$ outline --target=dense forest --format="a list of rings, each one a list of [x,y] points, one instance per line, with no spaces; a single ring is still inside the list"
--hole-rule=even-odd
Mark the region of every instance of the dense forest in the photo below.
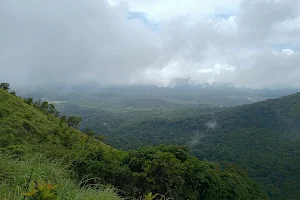
[[[107,145],[100,141],[101,137],[95,137],[91,130],[82,133],[76,129],[80,117],[70,117],[60,116],[53,104],[43,101],[35,101],[31,99],[17,97],[15,92],[9,92],[9,85],[1,85],[0,94],[0,156],[2,161],[0,165],[0,199],[7,199],[106,199],[121,199],[126,197],[132,199],[250,199],[268,199],[268,196],[259,189],[258,185],[248,178],[247,172],[229,163],[225,169],[218,164],[198,159],[190,155],[187,147],[173,146],[140,147],[136,150],[126,151],[118,150]]]
[[[134,149],[147,145],[182,145],[188,147],[192,155],[196,156],[201,160],[205,159],[217,162],[224,166],[229,162],[237,165],[248,171],[250,177],[259,183],[272,199],[296,199],[300,198],[299,190],[300,186],[300,176],[299,172],[300,166],[300,137],[299,133],[300,107],[300,93],[295,94],[276,99],[270,99],[256,103],[234,107],[212,108],[182,108],[170,110],[163,110],[159,109],[122,111],[108,110],[101,107],[88,107],[78,103],[68,103],[58,106],[63,114],[79,115],[83,117],[82,127],[89,126],[92,130],[105,136],[105,141],[114,147],[125,150]]]

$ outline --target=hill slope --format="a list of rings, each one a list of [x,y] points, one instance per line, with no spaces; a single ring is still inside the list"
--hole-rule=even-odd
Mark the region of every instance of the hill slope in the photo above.
[[[34,107],[25,103],[23,99],[12,95],[4,90],[0,89],[0,117],[1,121],[0,132],[0,147],[5,148],[23,148],[23,150],[28,150],[30,153],[35,152],[43,153],[49,157],[52,154],[56,156],[60,155],[62,156],[69,153],[74,154],[74,153],[78,154],[82,148],[85,146],[87,139],[89,142],[88,148],[101,148],[108,154],[118,154],[120,152],[98,141],[90,140],[88,137],[77,130],[69,127],[66,123],[62,123],[58,118],[52,115],[47,115]]]
[[[118,148],[129,149],[134,149],[144,145],[153,145],[166,144],[185,145],[189,147],[194,155],[201,159],[206,159],[211,161],[226,162],[233,162],[248,170],[251,177],[262,184],[265,189],[273,199],[300,199],[300,172],[300,93],[296,93],[285,97],[237,107],[207,110],[204,112],[201,110],[183,110],[181,114],[176,113],[176,117],[166,114],[153,116],[149,119],[145,119],[134,122],[124,123],[120,128],[104,132],[112,145]],[[103,131],[101,125],[86,123],[97,131],[98,130]]]
[[[32,106],[25,103],[23,99],[15,96],[0,88],[0,157],[1,161],[0,166],[0,199],[10,200],[19,199],[24,199],[23,193],[27,192],[30,181],[42,181],[49,184],[59,184],[55,194],[60,199],[85,199],[98,200],[102,199],[109,200],[120,200],[120,198],[114,189],[102,187],[98,189],[87,187],[80,187],[79,183],[82,181],[76,181],[76,175],[71,170],[70,165],[73,159],[79,158],[85,150],[93,151],[101,149],[106,157],[120,158],[122,152],[116,150],[100,142],[92,140],[85,135],[61,122],[52,115],[46,115],[41,111]]]
[[[57,181],[64,182],[69,179],[60,179],[52,176],[52,172],[60,173],[60,170],[46,160],[42,165],[43,159],[37,160],[36,154],[51,158],[64,158],[61,164],[71,163],[67,169],[72,171],[73,176],[69,174],[72,179],[74,185],[79,184],[76,190],[80,191],[79,185],[83,188],[82,193],[93,190],[95,195],[104,195],[86,186],[95,186],[95,184],[110,184],[120,189],[120,195],[139,198],[145,195],[151,196],[151,192],[163,195],[168,198],[183,199],[268,199],[268,197],[259,190],[256,184],[248,178],[246,172],[232,167],[225,171],[219,168],[217,164],[199,160],[189,155],[186,149],[182,147],[168,146],[149,147],[127,152],[116,150],[74,129],[50,114],[46,114],[32,106],[26,104],[24,100],[0,89],[0,151],[5,153],[0,155],[0,159],[9,160],[9,168],[4,165],[0,165],[0,179],[3,183],[0,187],[0,192],[5,198],[12,193],[19,197],[22,188],[26,188],[26,180],[36,177],[42,177],[49,181]],[[61,185],[58,189],[58,195],[67,195],[70,191],[63,192],[65,187]],[[80,182],[83,178],[89,176],[86,181]],[[116,195],[111,194],[112,199],[117,199]],[[12,157],[5,156],[8,152]],[[28,164],[27,159],[32,159]],[[64,177],[66,172],[61,172]],[[22,166],[27,166],[24,170]],[[32,172],[28,171],[32,167]]]

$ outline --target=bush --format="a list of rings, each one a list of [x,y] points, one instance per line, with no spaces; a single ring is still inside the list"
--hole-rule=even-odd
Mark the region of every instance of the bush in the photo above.
[[[21,194],[28,192],[28,185],[31,180],[42,180],[46,183],[56,184],[58,185],[55,191],[58,199],[65,199],[80,200],[84,199],[97,200],[119,200],[121,199],[113,188],[101,186],[87,187],[80,187],[80,183],[76,184],[71,178],[72,173],[68,170],[67,166],[62,165],[62,160],[57,159],[51,161],[44,158],[40,155],[35,156],[29,159],[27,158],[21,159],[11,155],[7,155],[0,153],[0,160],[1,158],[0,167],[0,199],[9,200],[21,199],[25,197]]]

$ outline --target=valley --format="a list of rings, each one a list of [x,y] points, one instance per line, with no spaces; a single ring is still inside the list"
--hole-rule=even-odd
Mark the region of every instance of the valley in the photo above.
[[[233,163],[248,171],[250,177],[261,184],[261,186],[273,199],[296,198],[300,195],[297,188],[300,187],[298,180],[299,176],[298,170],[300,166],[300,153],[299,149],[300,143],[299,127],[300,113],[300,95],[299,93],[275,99],[270,98],[271,94],[266,94],[256,99],[265,99],[265,101],[250,104],[240,101],[234,105],[230,104],[220,108],[219,104],[225,104],[226,98],[220,96],[216,99],[225,99],[225,101],[209,106],[190,104],[186,107],[175,105],[165,106],[166,102],[160,104],[152,99],[143,97],[132,98],[132,110],[127,107],[112,109],[112,105],[104,107],[100,106],[87,107],[79,103],[68,103],[57,106],[63,114],[84,116],[81,128],[88,126],[97,133],[105,136],[105,142],[117,148],[126,150],[137,149],[142,146],[165,145],[182,145],[187,147],[192,154],[202,160],[216,161],[225,166],[229,163]],[[204,98],[216,98],[212,95]],[[141,104],[144,100],[148,103]],[[152,106],[147,108],[143,105]]]

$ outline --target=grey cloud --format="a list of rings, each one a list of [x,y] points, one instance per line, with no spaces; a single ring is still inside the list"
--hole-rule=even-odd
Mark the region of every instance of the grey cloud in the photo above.
[[[300,7],[300,2],[297,0],[258,0],[248,1],[244,0],[240,5],[240,11],[241,9],[240,15],[238,18],[238,24],[242,39],[249,40],[252,42],[256,41],[261,42],[269,38],[267,37],[275,33],[273,27],[282,22],[296,18],[300,13],[299,11]],[[257,45],[257,43],[254,44]]]
[[[273,87],[300,87],[299,77],[300,75],[300,70],[298,64],[300,61],[300,53],[294,53],[290,50],[286,50],[279,53],[264,51],[266,52],[258,52],[255,57],[256,61],[250,66],[246,68],[240,68],[237,73],[235,82],[238,82],[242,86],[248,86],[256,88]]]
[[[240,6],[240,11],[237,16],[226,19],[214,19],[207,21],[202,20],[189,23],[188,19],[182,18],[175,21],[168,21],[163,27],[167,27],[164,34],[169,36],[169,40],[165,47],[165,52],[172,52],[167,63],[162,68],[146,74],[142,79],[148,83],[155,82],[159,76],[161,78],[156,82],[161,85],[167,85],[175,82],[179,79],[187,79],[195,83],[226,83],[238,86],[261,88],[262,87],[300,87],[300,82],[296,80],[295,74],[299,74],[298,65],[298,53],[288,56],[281,53],[282,49],[295,46],[300,45],[299,37],[287,33],[277,28],[291,22],[296,23],[300,13],[300,2],[295,0],[288,1],[282,0],[260,0],[250,1],[244,0]],[[293,33],[298,30],[298,26],[289,26],[289,32]],[[277,48],[279,44],[281,48]]]
[[[1,12],[0,13],[0,26],[2,31],[0,33],[0,58],[1,70],[0,79],[6,79],[13,82],[20,82],[24,83],[30,81],[37,83],[54,82],[52,81],[73,83],[91,79],[100,82],[121,82],[127,80],[135,69],[146,66],[156,59],[156,51],[159,41],[154,34],[149,31],[141,22],[133,20],[127,20],[128,7],[124,4],[112,8],[106,1],[87,0],[83,1],[60,0],[44,1],[31,0],[27,1],[9,0],[2,0],[0,3]]]
[[[254,87],[280,87],[287,86],[300,87],[298,64],[299,60],[300,40],[297,34],[299,30],[300,4],[299,0],[256,0],[252,1],[244,0],[241,4],[238,14],[222,19],[215,17],[209,20],[205,19],[192,19],[188,16],[162,20],[159,25],[159,30],[153,30],[140,20],[136,19],[127,20],[129,9],[125,2],[112,6],[105,0],[51,0],[40,1],[36,0],[21,1],[17,0],[1,0],[0,5],[0,81],[7,81],[17,84],[47,84],[58,82],[78,83],[88,81],[95,81],[99,83],[139,83],[156,84],[166,86],[174,84],[181,79],[188,80],[193,83],[226,83],[239,86]],[[293,49],[295,53],[287,56],[281,49]]]

